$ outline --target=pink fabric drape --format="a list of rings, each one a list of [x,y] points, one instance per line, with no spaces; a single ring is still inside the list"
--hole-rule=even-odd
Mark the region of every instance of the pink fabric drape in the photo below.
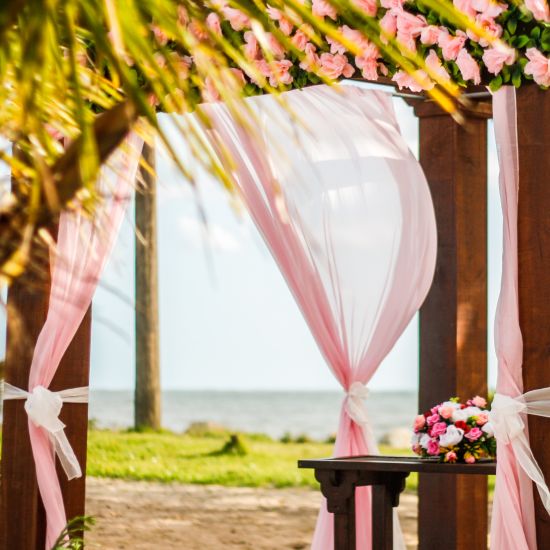
[[[216,134],[215,147],[228,150],[233,161],[228,166],[233,172],[242,198],[278,264],[329,366],[345,392],[334,453],[340,456],[374,454],[378,452],[361,398],[365,395],[364,388],[423,302],[433,278],[436,253],[436,228],[432,201],[423,172],[401,137],[389,94],[350,86],[337,87],[319,86],[285,93],[279,98],[264,96],[248,100],[250,111],[237,121],[223,104],[205,106]],[[362,487],[357,492],[357,549],[371,549],[370,491]],[[315,550],[333,549],[333,517],[323,507],[320,513],[313,543]],[[280,105],[281,100],[290,108],[292,115]]]
[[[503,245],[502,278],[495,322],[495,344],[498,361],[497,393],[511,397],[517,397],[523,393],[522,370],[523,342],[519,322],[518,295],[518,260],[517,227],[519,172],[516,102],[515,88],[506,86],[497,91],[493,97],[493,115],[500,170],[499,182],[503,221]],[[532,481],[518,464],[511,444],[498,441],[497,479],[494,496],[491,531],[491,548],[498,550],[533,550],[537,548],[536,539]]]
[[[37,386],[49,387],[64,354],[75,334],[90,304],[102,270],[109,256],[117,236],[131,193],[141,153],[142,141],[135,135],[131,135],[123,146],[112,155],[108,165],[102,169],[99,185],[106,197],[94,222],[77,212],[64,212],[60,219],[56,253],[53,266],[49,308],[47,318],[36,343],[29,378],[29,393]],[[55,466],[55,460],[49,435],[42,427],[37,427],[29,418],[29,429],[39,488],[47,517],[46,549],[51,548],[67,523],[63,501]]]

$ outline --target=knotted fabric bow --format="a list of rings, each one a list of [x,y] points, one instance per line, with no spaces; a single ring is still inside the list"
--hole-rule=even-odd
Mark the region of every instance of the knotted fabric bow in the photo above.
[[[536,485],[543,503],[548,513],[550,514],[550,493],[541,470],[532,453],[526,433],[524,420],[526,413],[550,418],[550,388],[543,389],[534,390],[514,398],[500,394],[495,394],[489,417],[496,438],[498,442],[511,445],[519,465]]]
[[[75,403],[88,403],[89,387],[82,387],[53,392],[42,386],[37,386],[30,392],[18,388],[8,383],[4,383],[3,400],[25,400],[24,408],[29,418],[37,427],[41,427],[48,432],[56,454],[69,480],[83,476],[81,468],[74,452],[64,432],[65,425],[59,418],[60,413],[64,402]]]
[[[347,396],[345,406],[347,413],[352,420],[363,429],[364,436],[370,443],[373,448],[376,448],[376,442],[368,416],[368,411],[365,404],[365,400],[369,394],[368,388],[362,383],[358,381],[352,383],[347,392]]]

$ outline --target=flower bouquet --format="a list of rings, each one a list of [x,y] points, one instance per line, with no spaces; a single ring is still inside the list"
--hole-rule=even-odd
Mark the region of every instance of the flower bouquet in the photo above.
[[[474,463],[481,460],[493,460],[496,456],[496,441],[489,417],[486,399],[477,396],[465,403],[460,403],[457,397],[433,407],[427,412],[416,417],[414,423],[414,433],[412,439],[412,448],[414,452],[424,458],[438,459],[442,462],[452,463],[457,462]]]

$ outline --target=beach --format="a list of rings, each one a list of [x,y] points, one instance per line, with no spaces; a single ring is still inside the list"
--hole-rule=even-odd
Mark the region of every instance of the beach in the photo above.
[[[185,550],[280,550],[285,549],[300,550],[309,548],[321,499],[320,492],[309,488],[288,488],[280,489],[178,484],[107,479],[88,477],[87,482],[87,513],[95,518],[96,524],[86,538],[88,549],[131,550],[148,550],[170,548]],[[408,549],[416,548],[416,516],[417,496],[407,491],[401,497],[399,513]]]

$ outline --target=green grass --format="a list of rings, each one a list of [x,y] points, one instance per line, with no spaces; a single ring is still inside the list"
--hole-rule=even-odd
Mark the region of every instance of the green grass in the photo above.
[[[311,470],[297,469],[297,460],[303,458],[319,458],[331,456],[333,444],[306,441],[301,443],[296,441],[283,443],[260,435],[239,436],[247,453],[243,455],[238,452],[222,452],[229,440],[229,434],[181,435],[169,432],[125,432],[90,429],[88,444],[87,475],[91,476],[143,481],[173,482],[199,484],[215,484],[227,486],[272,487],[308,487],[317,489],[318,485]],[[396,455],[411,454],[408,449],[395,449],[382,446],[380,450],[384,454]],[[407,491],[417,491],[417,475],[412,473],[407,480]],[[492,475],[489,480],[490,491],[495,487]]]

